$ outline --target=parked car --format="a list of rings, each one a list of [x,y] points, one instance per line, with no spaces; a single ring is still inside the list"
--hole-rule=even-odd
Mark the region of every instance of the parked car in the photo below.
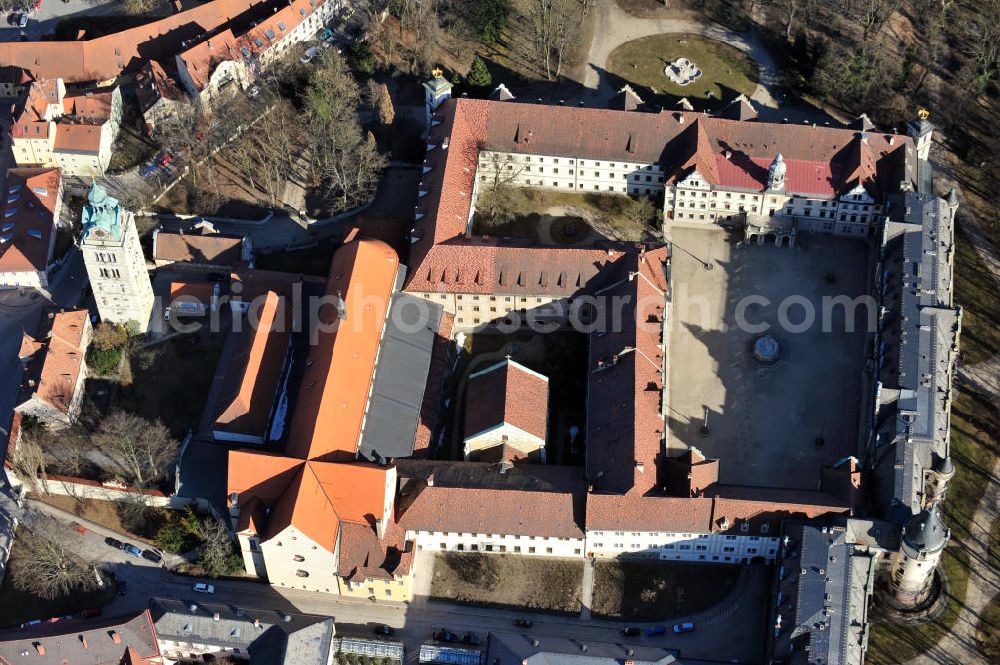
[[[205,583],[197,583],[193,585],[193,590],[200,593],[213,594],[215,590],[214,585]]]
[[[666,632],[666,628],[663,626],[651,626],[646,629],[646,637],[663,636]]]
[[[468,632],[462,637],[461,641],[463,644],[472,645],[481,645],[481,640],[479,636],[472,632]]]
[[[155,161],[156,166],[160,167],[164,167],[172,161],[173,156],[169,151],[164,151],[159,155]]]
[[[247,96],[251,97],[255,97],[260,94],[260,89],[256,84],[247,88],[246,92]]]
[[[513,623],[516,627],[528,628],[532,627],[533,621],[526,619],[520,618],[514,620]]]
[[[686,622],[673,625],[673,632],[677,634],[691,632],[695,630],[695,624],[690,622]]]
[[[448,643],[456,641],[456,636],[445,628],[443,628],[433,633],[433,639],[436,641]]]
[[[390,636],[394,634],[394,629],[387,625],[382,624],[375,627],[373,632],[377,635]]]
[[[172,307],[168,306],[164,309],[163,317],[165,321],[169,321],[171,317],[171,308]]]
[[[626,627],[622,628],[620,632],[622,636],[627,637],[635,637],[640,635],[641,633],[640,629],[636,627]]]
[[[25,622],[20,625],[20,628],[25,628],[43,623],[41,619],[35,619],[37,620],[33,620]]]
[[[304,64],[308,64],[321,53],[319,47],[311,47],[306,50],[304,54],[300,60],[300,62]]]
[[[140,173],[140,177],[146,178],[152,175],[158,170],[158,166],[155,162],[151,162],[143,167]]]
[[[106,537],[104,540],[105,543],[110,546],[117,549],[121,549],[123,544],[120,540],[112,537]]]
[[[141,556],[145,559],[154,563],[160,563],[162,560],[162,556],[154,550],[148,549],[147,550],[143,550]]]
[[[142,552],[139,548],[132,544],[128,543],[124,543],[121,548],[123,552],[136,557],[141,557]]]
[[[123,596],[127,595],[127,583],[121,580],[116,580],[116,584],[117,592],[119,596]]]

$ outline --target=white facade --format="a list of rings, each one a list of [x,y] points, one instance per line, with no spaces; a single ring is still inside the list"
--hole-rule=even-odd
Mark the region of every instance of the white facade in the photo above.
[[[101,320],[124,324],[134,321],[141,333],[147,330],[154,301],[154,296],[134,220],[134,215],[129,211],[121,210],[121,240],[116,240],[109,234],[88,233],[82,240],[80,245]]]
[[[504,181],[517,186],[537,188],[557,189],[582,193],[614,193],[638,196],[658,196],[664,192],[665,171],[662,165],[647,163],[582,159],[541,155],[526,155],[511,153],[503,153],[483,150],[479,155],[477,175],[477,186],[488,186],[493,182],[497,168],[502,172]]]
[[[432,531],[417,531],[407,529],[405,539],[415,541],[418,548],[432,552],[485,552],[518,554],[530,556],[545,556],[565,558],[583,558],[585,551],[584,538],[566,538],[502,534],[460,533]]]
[[[662,560],[697,561],[732,563],[747,562],[755,557],[762,557],[767,560],[775,559],[779,541],[776,536],[670,532],[587,530],[587,551],[589,555],[600,558],[624,555],[634,556],[641,555]]]
[[[338,569],[339,549],[339,537],[335,552],[331,552],[315,542],[291,524],[282,531],[259,544],[265,567],[268,581],[273,585],[287,588],[329,593],[339,593]]]

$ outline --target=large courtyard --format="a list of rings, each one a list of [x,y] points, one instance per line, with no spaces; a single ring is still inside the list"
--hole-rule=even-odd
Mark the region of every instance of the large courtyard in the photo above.
[[[720,458],[720,482],[724,484],[805,489],[817,489],[821,467],[858,451],[859,417],[864,402],[865,343],[869,320],[865,306],[852,309],[853,332],[848,331],[846,307],[823,307],[835,297],[855,298],[867,292],[868,245],[861,241],[821,235],[798,235],[795,248],[736,244],[729,233],[720,229],[673,228],[671,274],[673,296],[668,344],[669,398],[669,454],[674,456],[693,445],[710,458]],[[779,346],[777,360],[771,365],[754,358],[751,347],[761,334],[770,334]],[[813,309],[816,319],[807,329],[804,323],[805,309]]]

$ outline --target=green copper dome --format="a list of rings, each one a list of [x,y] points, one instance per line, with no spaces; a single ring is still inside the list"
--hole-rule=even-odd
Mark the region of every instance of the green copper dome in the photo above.
[[[81,238],[85,241],[91,232],[98,231],[109,236],[116,241],[121,240],[122,235],[121,220],[122,209],[117,199],[108,195],[106,189],[94,181],[88,193],[88,202],[84,207],[82,217],[83,229]]]

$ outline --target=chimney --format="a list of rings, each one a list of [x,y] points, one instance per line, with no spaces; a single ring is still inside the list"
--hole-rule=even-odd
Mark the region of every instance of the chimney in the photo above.
[[[34,642],[33,645],[38,655],[43,656],[47,653],[44,646],[41,642]]]
[[[728,150],[726,150],[724,154],[725,154],[725,158],[728,160],[730,160],[732,156],[732,152]]]
[[[431,474],[429,474],[426,480],[426,484],[429,488],[434,486],[434,476],[432,472]]]
[[[213,621],[214,621],[218,622],[220,619],[220,615],[218,612],[214,612],[216,613],[213,613]]]
[[[88,649],[89,647],[88,641],[84,635],[79,635],[79,639],[81,643],[83,649]]]
[[[121,636],[116,631],[112,630],[107,632],[112,640],[115,644],[121,644],[122,642]]]

